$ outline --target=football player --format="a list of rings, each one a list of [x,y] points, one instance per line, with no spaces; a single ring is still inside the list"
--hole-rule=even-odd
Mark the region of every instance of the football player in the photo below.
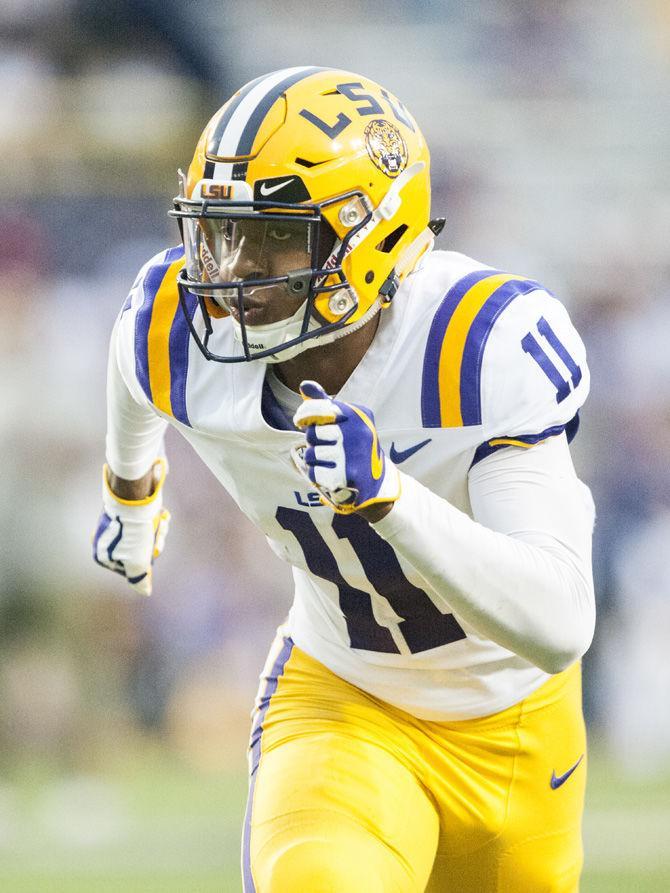
[[[589,553],[594,513],[589,491],[575,475],[568,445],[590,385],[583,346],[561,302],[533,279],[500,271],[458,253],[431,250],[443,221],[430,219],[429,152],[415,119],[397,97],[365,77],[327,68],[297,67],[261,76],[238,91],[208,122],[173,206],[183,244],[158,254],[142,268],[116,321],[109,358],[107,462],[103,476],[104,510],[94,540],[94,557],[146,595],[151,591],[152,563],[163,547],[169,517],[161,504],[167,468],[161,445],[167,424],[183,434],[279,556],[292,565],[296,596],[286,624],[279,631],[262,674],[251,735],[249,800],[242,840],[245,893],[341,891],[565,893],[578,890],[586,758],[579,661],[591,641],[595,618]]]

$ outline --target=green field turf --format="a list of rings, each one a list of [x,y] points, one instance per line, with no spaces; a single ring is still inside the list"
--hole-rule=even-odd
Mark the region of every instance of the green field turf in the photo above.
[[[94,777],[65,778],[34,766],[0,779],[0,890],[12,893],[190,893],[226,893],[240,890],[238,859],[240,826],[244,809],[246,782],[241,765],[229,774],[201,774],[159,750],[152,750]],[[622,779],[620,771],[602,760],[592,759],[585,833],[587,864],[581,889],[585,893],[660,893],[670,888],[670,777],[639,782]]]

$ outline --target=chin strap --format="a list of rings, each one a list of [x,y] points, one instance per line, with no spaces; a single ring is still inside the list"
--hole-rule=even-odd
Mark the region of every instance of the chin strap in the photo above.
[[[432,250],[434,244],[435,236],[429,225],[410,243],[401,251],[395,266],[395,271],[398,277],[402,278],[413,270],[420,258],[426,253]]]
[[[374,315],[380,311],[384,303],[379,296],[363,315],[356,322],[322,336],[306,341],[292,349],[284,350],[277,354],[265,358],[265,362],[269,364],[283,362],[301,352],[329,344],[357,331],[372,319]]]
[[[379,294],[380,306],[387,306],[391,302],[397,291],[404,276],[412,270],[421,256],[433,246],[435,234],[429,225],[424,231],[402,250],[394,267],[380,287]],[[383,220],[391,220],[401,206],[400,193],[410,180],[421,172],[425,167],[425,162],[417,161],[404,170],[394,181],[382,200],[372,214],[372,218],[368,225],[361,230],[359,240],[365,237]]]
[[[380,203],[373,212],[373,218],[375,225],[383,219],[388,221],[396,214],[399,209],[401,204],[400,193],[410,180],[425,168],[425,162],[421,161],[417,161],[404,170],[393,182]]]
[[[327,335],[322,339],[314,339],[320,344],[325,344],[337,340],[362,328],[380,310],[384,303],[380,295],[368,309],[357,321],[346,326]]]
[[[417,161],[404,170],[393,182],[377,207],[372,210],[370,219],[350,240],[347,246],[345,257],[362,241],[367,238],[382,220],[389,220],[397,213],[401,204],[400,193],[410,180],[425,168],[425,162]],[[330,255],[323,265],[326,270],[336,265],[342,242],[338,239],[335,244]],[[366,199],[368,211],[370,206]]]
[[[429,225],[410,243],[402,250],[395,265],[380,288],[379,294],[383,306],[390,304],[400,285],[401,280],[414,269],[422,256],[432,250],[434,243],[435,235],[433,230]]]

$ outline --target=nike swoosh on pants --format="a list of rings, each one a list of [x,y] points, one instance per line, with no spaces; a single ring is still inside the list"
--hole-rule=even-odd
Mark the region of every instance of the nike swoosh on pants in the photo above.
[[[583,760],[584,754],[582,754],[573,766],[560,776],[556,776],[555,769],[552,773],[552,776],[550,781],[550,785],[553,790],[555,790],[561,786],[573,773],[578,767]]]

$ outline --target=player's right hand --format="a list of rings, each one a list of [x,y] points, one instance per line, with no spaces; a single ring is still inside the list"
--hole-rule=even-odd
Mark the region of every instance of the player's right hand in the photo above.
[[[109,484],[109,470],[107,464],[103,468],[103,510],[93,537],[93,558],[100,565],[124,576],[138,593],[148,596],[152,590],[152,563],[162,552],[169,527],[170,513],[162,507],[162,491],[167,471],[167,461],[160,457],[153,465],[155,485],[152,493],[144,499],[134,500],[122,499],[113,493]]]

